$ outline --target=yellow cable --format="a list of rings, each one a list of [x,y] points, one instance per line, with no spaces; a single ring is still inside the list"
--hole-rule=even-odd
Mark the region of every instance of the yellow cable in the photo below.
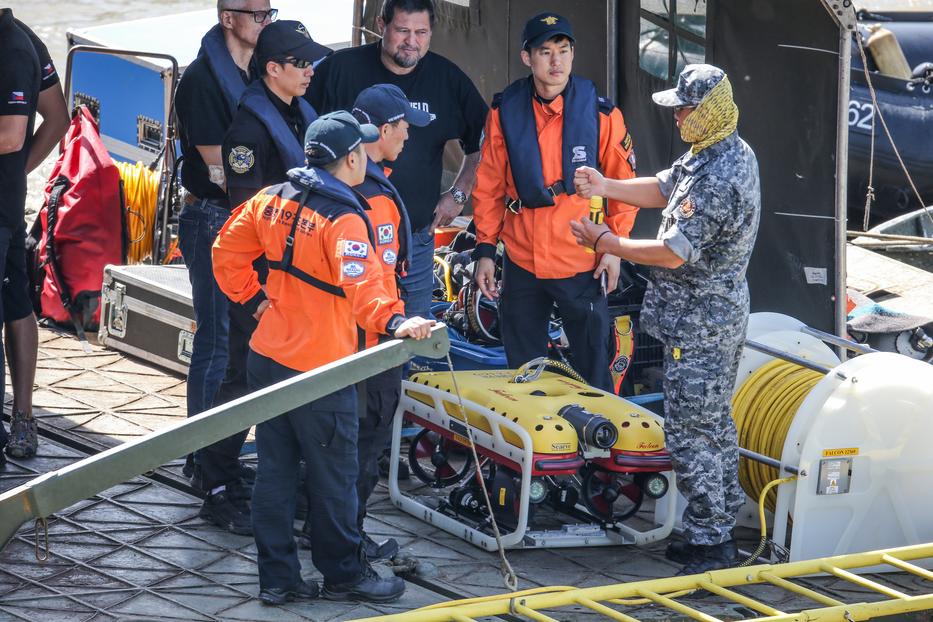
[[[140,263],[151,256],[158,199],[159,176],[139,161],[134,165],[122,162],[115,163],[123,180],[128,241],[127,256],[127,263],[132,264]]]
[[[451,277],[451,268],[449,262],[436,255],[434,257],[434,263],[436,263],[442,267],[444,275],[445,301],[450,302],[454,302],[456,299],[453,289]]]
[[[733,398],[732,408],[741,447],[780,460],[782,455],[785,439],[798,409],[813,387],[823,378],[822,374],[782,360],[774,360],[761,367],[747,380],[743,383]],[[753,460],[744,460],[740,466],[739,478],[743,489],[754,499],[767,492],[764,505],[773,513],[776,503],[776,493],[771,490],[771,485],[778,476],[777,469]]]

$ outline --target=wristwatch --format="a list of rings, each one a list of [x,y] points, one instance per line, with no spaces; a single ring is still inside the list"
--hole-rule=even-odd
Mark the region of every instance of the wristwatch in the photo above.
[[[467,202],[468,198],[467,194],[462,190],[454,186],[449,191],[453,198],[456,203],[462,206]]]

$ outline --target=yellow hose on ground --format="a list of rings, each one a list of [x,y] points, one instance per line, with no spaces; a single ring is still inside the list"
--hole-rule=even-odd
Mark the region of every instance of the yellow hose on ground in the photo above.
[[[140,263],[151,256],[158,197],[159,175],[140,162],[134,165],[117,161],[116,165],[123,180],[128,241],[127,263],[132,264]]]
[[[782,360],[774,360],[759,368],[739,389],[733,398],[732,409],[737,428],[739,445],[749,450],[780,460],[788,431],[798,409],[813,387],[823,378],[823,374]],[[753,460],[745,460],[740,464],[739,475],[740,483],[747,494],[753,498],[758,498],[768,484],[779,477],[777,469]],[[776,503],[776,492],[769,491],[765,504],[772,513]]]

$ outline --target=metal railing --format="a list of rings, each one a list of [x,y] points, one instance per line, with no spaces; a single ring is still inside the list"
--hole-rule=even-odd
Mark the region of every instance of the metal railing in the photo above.
[[[886,565],[928,581],[933,581],[933,573],[910,561],[925,559],[928,566],[933,559],[933,543],[776,565],[763,565],[714,571],[702,574],[656,579],[591,588],[552,587],[441,604],[397,614],[359,619],[354,622],[473,622],[493,616],[516,616],[541,622],[559,622],[572,612],[561,608],[582,607],[599,615],[592,618],[632,622],[639,622],[624,609],[649,604],[666,608],[672,617],[686,616],[696,620],[716,622],[720,619],[676,599],[694,590],[706,590],[725,600],[758,613],[749,620],[788,621],[853,621],[933,609],[933,594],[910,595],[874,580],[855,574],[851,570]],[[755,586],[778,587],[813,601],[821,606],[794,612],[785,612],[749,596],[729,588]],[[836,577],[868,592],[858,596],[867,600],[849,603],[796,582],[791,579],[822,573]],[[650,619],[660,619],[657,609],[652,609]],[[928,593],[933,587],[932,583],[925,586]]]
[[[75,503],[180,457],[379,373],[402,364],[416,355],[442,359],[450,349],[446,326],[438,325],[426,341],[394,340],[291,378],[152,433],[137,440],[123,444],[60,469],[37,477],[25,484],[0,495],[0,551],[22,525],[33,518],[44,529],[46,517]]]

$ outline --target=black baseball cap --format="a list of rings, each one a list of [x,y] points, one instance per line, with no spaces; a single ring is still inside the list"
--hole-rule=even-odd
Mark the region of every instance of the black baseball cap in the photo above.
[[[410,124],[417,127],[422,127],[427,125],[432,121],[430,113],[414,108],[403,92],[398,86],[390,84],[377,84],[361,91],[354,102],[352,113],[360,121],[378,126],[404,119]]]
[[[379,137],[379,132],[377,127],[371,124],[360,124],[352,114],[346,111],[339,110],[327,114],[320,117],[310,124],[305,135],[304,148],[310,166],[319,166],[329,164],[350,153],[361,143],[371,143],[377,141]]]
[[[530,18],[526,23],[522,33],[523,49],[529,49],[539,47],[546,41],[558,35],[566,36],[571,42],[575,42],[570,21],[557,13],[545,12]]]
[[[301,22],[292,20],[280,20],[271,23],[263,28],[259,35],[254,52],[254,56],[260,67],[264,67],[266,63],[272,60],[290,57],[311,62],[316,62],[331,53],[331,49],[315,42],[311,37],[307,29]]]

